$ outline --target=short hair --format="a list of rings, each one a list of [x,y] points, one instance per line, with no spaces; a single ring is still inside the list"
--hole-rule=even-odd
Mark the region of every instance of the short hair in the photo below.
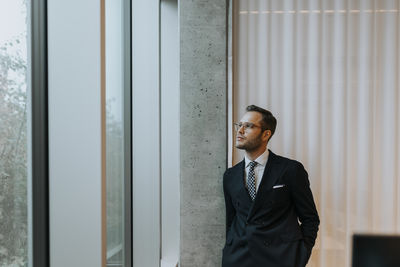
[[[270,138],[272,137],[275,131],[277,123],[277,121],[276,119],[271,112],[255,105],[250,105],[246,107],[246,111],[249,112],[257,112],[261,113],[262,117],[262,122],[261,120],[262,127],[262,131],[266,130],[270,130],[271,131],[271,135]]]

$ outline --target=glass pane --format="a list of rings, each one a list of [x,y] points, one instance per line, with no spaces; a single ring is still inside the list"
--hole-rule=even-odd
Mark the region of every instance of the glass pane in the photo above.
[[[123,107],[123,37],[122,0],[106,0],[106,174],[107,202],[106,206],[107,212],[107,266],[124,266],[124,142]]]
[[[27,0],[1,0],[0,5],[0,267],[6,267],[28,266],[28,217],[27,190],[28,184],[27,147],[27,114],[29,110],[27,100],[27,72],[28,68],[27,57]]]

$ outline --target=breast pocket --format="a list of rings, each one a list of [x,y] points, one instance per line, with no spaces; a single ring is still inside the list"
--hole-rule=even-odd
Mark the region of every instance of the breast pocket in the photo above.
[[[272,188],[270,192],[270,196],[268,199],[270,200],[271,204],[278,206],[284,205],[288,203],[289,200],[290,202],[290,197],[289,190],[287,186],[281,186],[283,187]]]

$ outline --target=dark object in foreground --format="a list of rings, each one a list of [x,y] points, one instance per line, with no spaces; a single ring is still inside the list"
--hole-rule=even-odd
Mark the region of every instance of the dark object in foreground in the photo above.
[[[353,236],[352,267],[400,267],[400,236],[382,235],[373,235],[357,234]]]

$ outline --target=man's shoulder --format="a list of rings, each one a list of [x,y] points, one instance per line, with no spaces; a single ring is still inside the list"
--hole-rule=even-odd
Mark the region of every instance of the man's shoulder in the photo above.
[[[286,157],[280,155],[274,154],[273,153],[274,160],[275,160],[281,163],[285,166],[291,168],[304,168],[303,164],[300,161]]]
[[[241,171],[242,167],[243,169],[244,160],[243,160],[239,162],[238,163],[231,167],[227,168],[224,175],[229,175],[238,171]]]

